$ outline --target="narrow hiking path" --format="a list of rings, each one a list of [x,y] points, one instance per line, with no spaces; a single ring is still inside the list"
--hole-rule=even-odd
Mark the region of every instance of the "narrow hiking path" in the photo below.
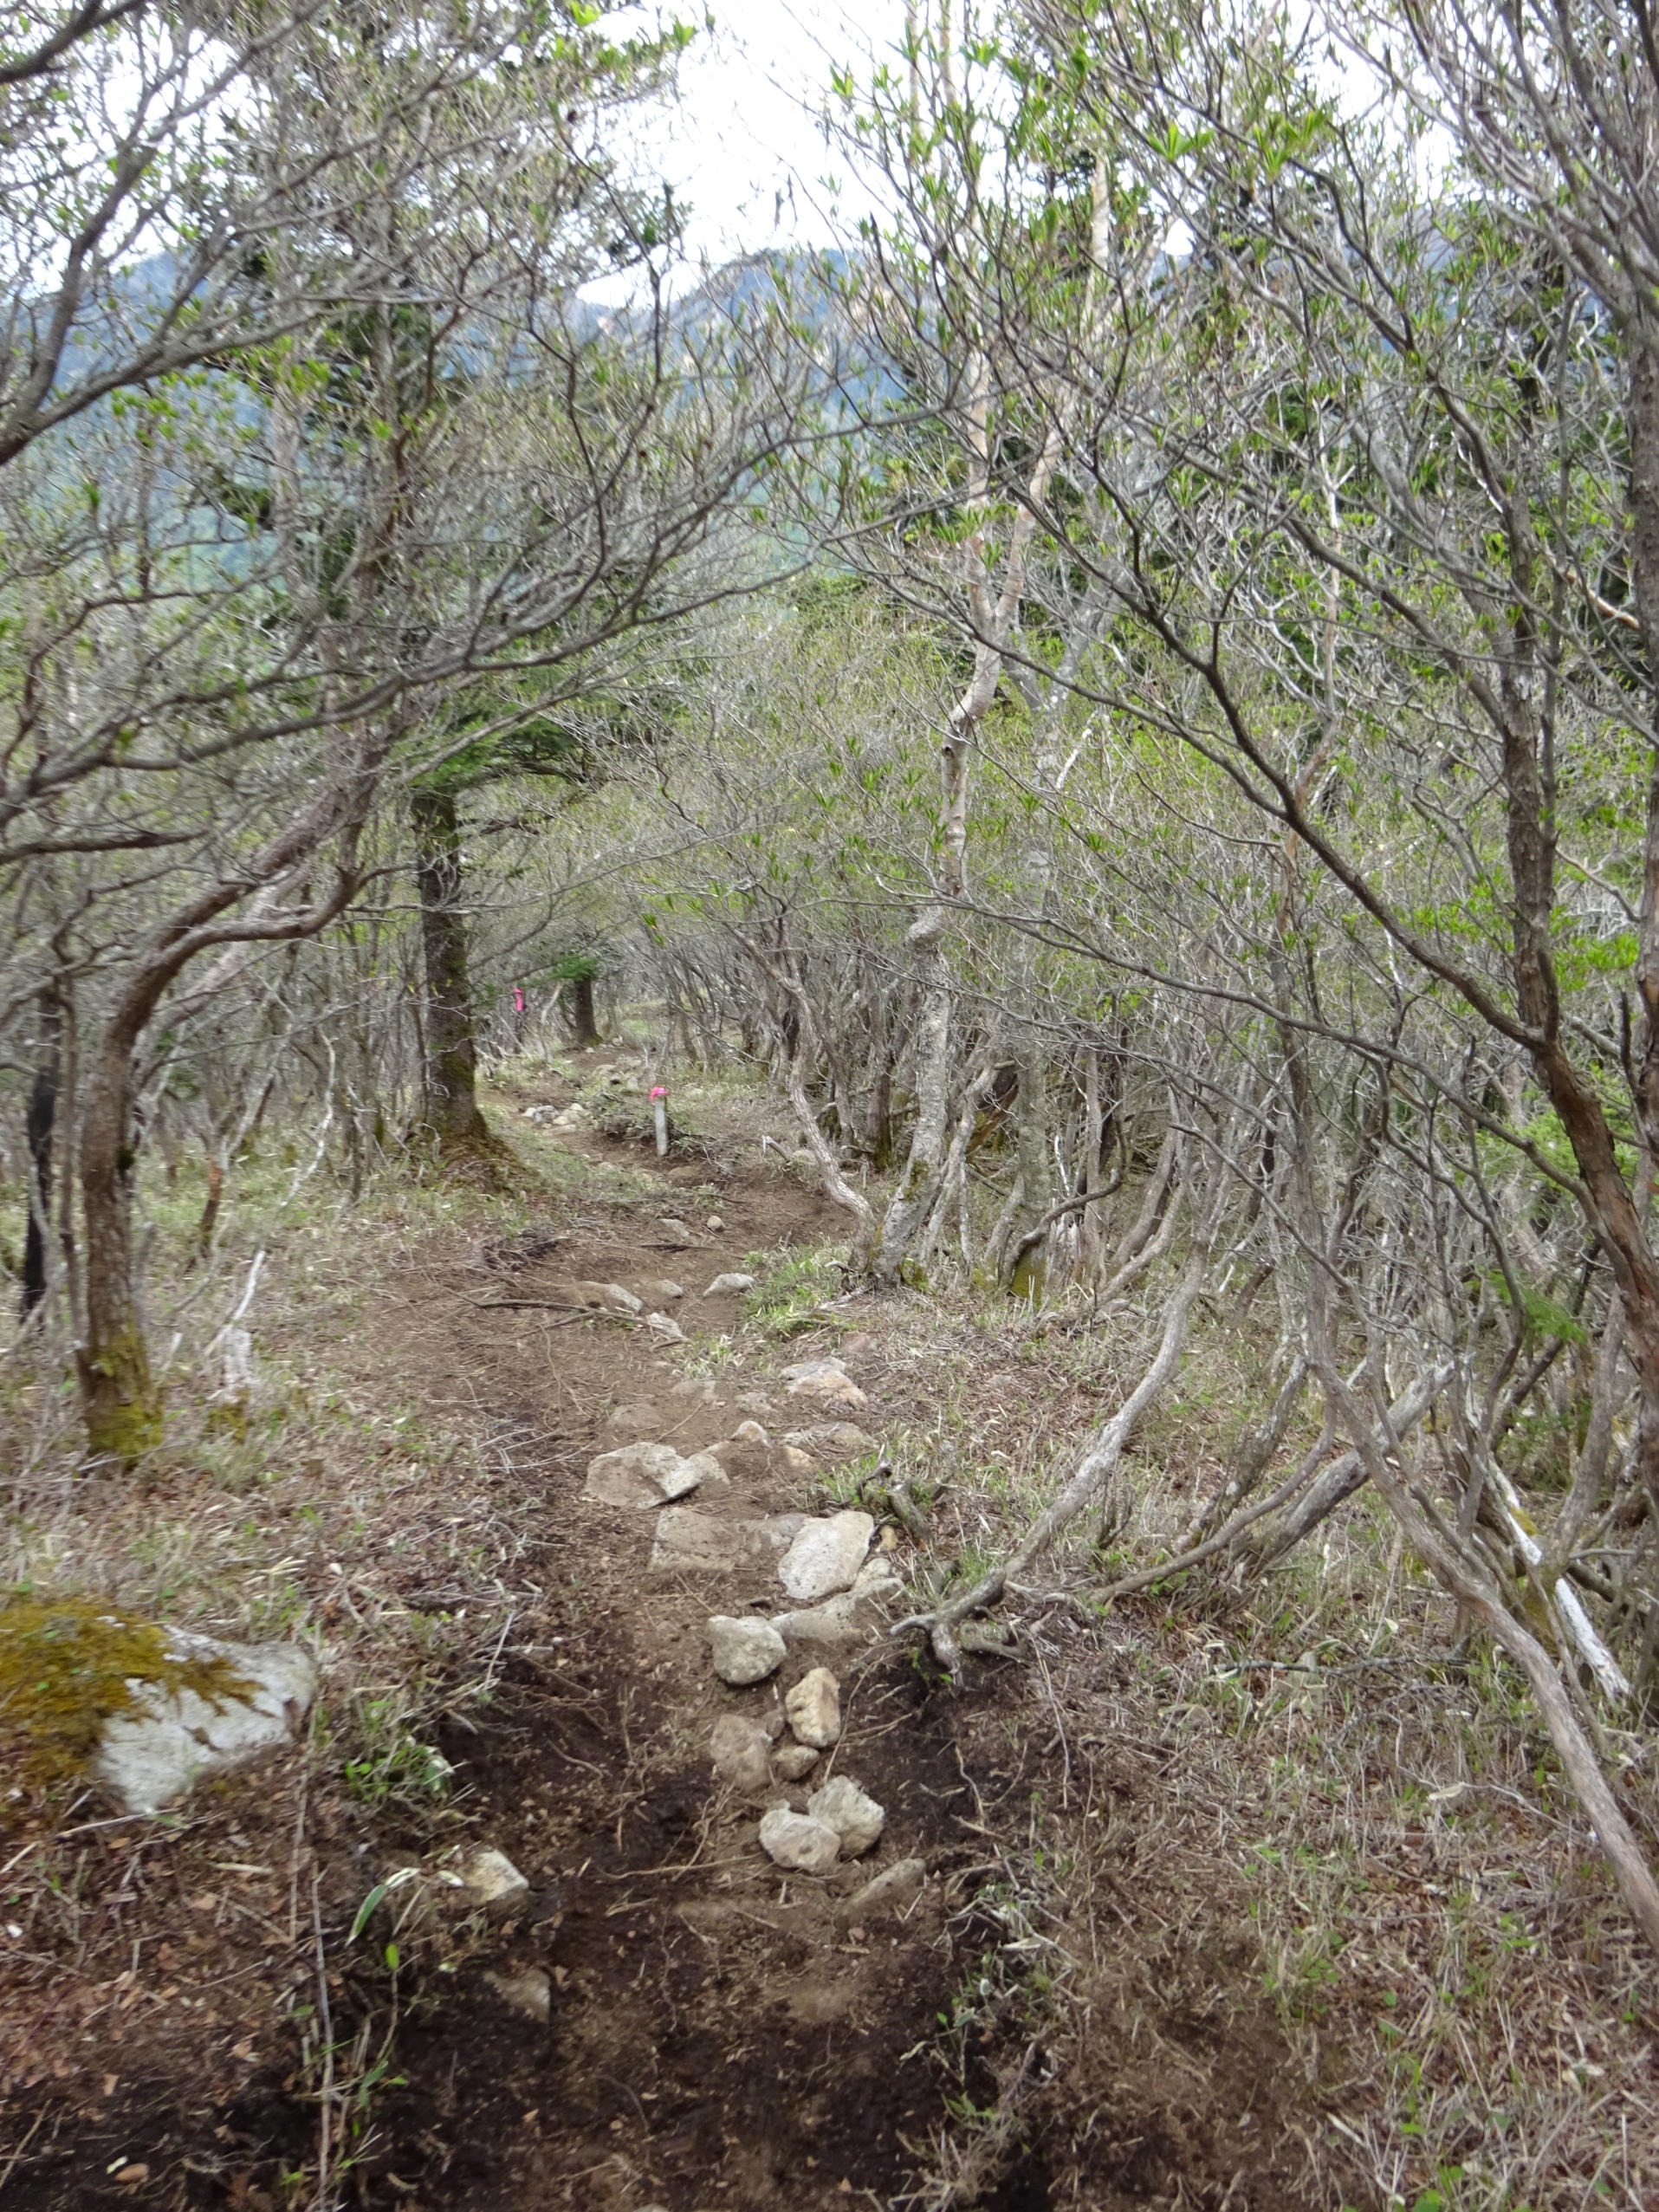
[[[872,1554],[911,1585],[1005,1541],[1027,1494],[995,1491],[1021,1469],[1038,1484],[1117,1401],[1111,1362],[1066,1356],[996,1306],[977,1316],[911,1293],[846,1298],[831,1258],[843,1227],[780,1149],[787,1129],[767,1100],[711,1097],[699,1154],[664,1166],[638,1143],[538,1130],[511,1201],[462,1187],[365,1210],[358,1237],[328,1215],[273,1257],[264,1340],[279,1375],[261,1418],[156,1470],[146,1488],[100,1494],[110,1560],[152,1556],[211,1626],[246,1619],[244,1590],[265,1591],[264,1632],[301,1622],[324,1657],[325,1691],[305,1750],[204,1788],[162,1820],[110,1820],[76,1800],[13,1859],[0,2155],[10,2212],[1373,2212],[1326,2114],[1353,2105],[1338,2033],[1286,2035],[1272,1998],[1241,1862],[1247,1839],[1281,1835],[1273,1743],[1221,1720],[1204,1618],[1028,1605],[1014,1658],[975,1660],[961,1688],[879,1627],[835,1650],[792,1642],[775,1677],[729,1688],[712,1670],[709,1618],[787,1611],[777,1538],[850,1504],[881,1448],[917,1475],[961,1469],[923,1542],[884,1527]],[[758,1840],[767,1797],[800,1807],[827,1774],[856,1781],[885,1815],[874,1847],[823,1875],[786,1873]],[[716,1731],[750,1719],[772,1730],[786,1691],[820,1663],[839,1679],[840,1734],[806,1774],[716,1774]],[[690,1498],[661,1513],[587,1495],[593,1458],[641,1441],[719,1457]],[[502,1854],[523,1882],[497,1917],[464,1909],[446,1879],[479,1846]],[[614,1284],[641,1296],[649,1292],[684,1334],[572,1307],[573,1285]],[[835,1354],[865,1403],[838,1406],[790,1392],[787,1368]],[[898,1898],[852,1909],[864,1884],[904,1865]],[[514,1112],[570,1098],[553,1079],[505,1099]],[[703,1290],[752,1258],[755,1299]],[[1316,2022],[1329,1985],[1316,1958],[1306,1982]],[[670,1528],[703,1548],[665,1559]]]
[[[466,1997],[420,2013],[399,2040],[400,2086],[376,2102],[388,2182],[406,2209],[582,2207],[600,2212],[975,2203],[1018,2212],[1053,2205],[1289,2208],[1306,2202],[1278,2035],[1260,2014],[1235,1936],[1169,1945],[1170,1922],[1111,1897],[1131,2021],[1099,2020],[1108,2047],[1061,2057],[1044,2047],[1054,2024],[1019,1991],[1048,1943],[1017,1871],[1060,1799],[1081,1820],[1129,1817],[1162,1761],[1100,1735],[1070,1745],[1051,1669],[985,1664],[956,1692],[910,1651],[877,1635],[834,1650],[794,1643],[773,1680],[733,1690],[710,1669],[707,1620],[787,1605],[768,1556],[703,1569],[653,1560],[656,1512],[606,1506],[582,1494],[591,1456],[645,1440],[719,1454],[729,1480],[686,1501],[699,1531],[837,1508],[849,1494],[836,1459],[799,1432],[850,1419],[875,1444],[922,1414],[928,1380],[856,1303],[825,1326],[769,1344],[741,1329],[740,1298],[700,1294],[751,1252],[792,1245],[807,1255],[840,1233],[834,1210],[766,1163],[751,1134],[700,1164],[657,1168],[659,1198],[621,1211],[580,1210],[501,1247],[431,1257],[417,1279],[390,1285],[376,1327],[376,1359],[432,1403],[470,1405],[546,1482],[546,1508],[523,1555],[536,1595],[512,1620],[491,1703],[442,1735],[477,1836],[506,1853],[531,1884],[522,1907],[467,1966]],[[878,1845],[826,1879],[784,1872],[757,1844],[761,1801],[711,1774],[710,1738],[723,1716],[758,1717],[787,1744],[781,1693],[823,1663],[840,1683],[840,1737],[787,1796],[798,1810],[830,1771],[854,1779],[886,1814]],[[689,1341],[664,1347],[637,1320],[571,1321],[569,1285],[618,1283],[674,1314]],[[838,1350],[867,1404],[850,1413],[789,1393],[785,1365]],[[926,1881],[862,1925],[848,1899],[882,1870],[921,1859]],[[593,1160],[641,1164],[640,1149],[574,1134],[561,1141]],[[1046,1648],[1057,1658],[1075,1632],[1060,1619]]]

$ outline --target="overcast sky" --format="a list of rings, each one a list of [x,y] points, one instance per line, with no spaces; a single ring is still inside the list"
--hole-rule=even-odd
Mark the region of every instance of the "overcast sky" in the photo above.
[[[822,182],[834,165],[809,115],[827,88],[830,68],[896,43],[905,21],[902,0],[709,0],[716,28],[700,31],[681,67],[681,97],[673,110],[651,122],[642,152],[692,208],[687,245],[694,256],[717,263],[768,246],[822,243],[833,234]],[[619,28],[639,10],[615,10]],[[846,193],[842,209],[859,210]]]

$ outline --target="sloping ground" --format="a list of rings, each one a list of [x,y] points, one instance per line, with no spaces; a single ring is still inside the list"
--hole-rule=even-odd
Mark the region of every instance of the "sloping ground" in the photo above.
[[[839,1341],[833,1327],[782,1346],[741,1327],[737,1301],[696,1294],[748,1251],[834,1234],[817,1200],[736,1148],[664,1174],[658,1200],[618,1210],[570,1201],[515,1238],[438,1238],[373,1291],[349,1350],[366,1391],[469,1427],[505,1471],[496,1489],[452,1496],[455,1542],[510,1521],[513,1566],[483,1683],[457,1683],[436,1741],[455,1771],[448,1810],[421,1817],[406,1790],[343,1796],[303,1763],[223,1787],[176,1824],[86,1831],[74,1929],[16,1984],[9,2206],[366,2206],[424,2212],[893,2207],[1181,2207],[1260,2212],[1371,2200],[1332,2181],[1321,2109],[1272,2018],[1234,1872],[1201,1842],[1204,1815],[1171,1823],[1168,1800],[1194,1788],[1192,1743],[1105,1639],[1059,1612],[1035,1629],[1026,1664],[984,1662],[960,1693],[891,1642],[839,1661],[846,1725],[833,1760],[886,1808],[878,1849],[827,1879],[782,1875],[757,1845],[758,1809],[712,1779],[709,1736],[722,1713],[760,1709],[775,1690],[723,1688],[708,1665],[705,1618],[782,1601],[769,1568],[665,1574],[649,1566],[654,1514],[598,1506],[580,1495],[590,1454],[645,1436],[692,1450],[757,1417],[774,1442],[728,1456],[731,1485],[695,1502],[727,1521],[834,1504],[774,1443],[815,1412],[787,1395],[782,1365]],[[479,1573],[444,1583],[412,1526],[356,1531],[370,1568],[317,1560],[319,1610],[397,1605],[414,1620],[476,1602]],[[362,1910],[379,1880],[464,1837],[504,1850],[530,1885],[505,1923],[406,1911],[418,1884]],[[636,1286],[664,1275],[683,1283],[687,1346],[663,1347],[637,1322],[574,1319],[559,1300],[575,1279]],[[915,1365],[884,1355],[881,1316],[847,1366],[869,1386],[872,1440],[913,1417]],[[873,1871],[909,1856],[926,1861],[928,1883],[905,1916],[859,1924],[837,1907]],[[693,1398],[673,1390],[698,1367],[713,1388]],[[784,1683],[824,1654],[791,1651]]]

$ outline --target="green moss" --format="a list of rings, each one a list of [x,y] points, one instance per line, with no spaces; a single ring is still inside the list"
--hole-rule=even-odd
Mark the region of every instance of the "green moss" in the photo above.
[[[88,1450],[94,1457],[112,1457],[128,1469],[163,1443],[164,1418],[160,1404],[153,1401],[120,1402],[100,1407],[87,1417]]]
[[[41,1598],[13,1592],[0,1605],[0,1768],[39,1786],[76,1774],[94,1748],[106,1719],[135,1707],[134,1684],[156,1683],[171,1694],[187,1689],[217,1704],[249,1693],[252,1686],[225,1658],[178,1654],[162,1626],[101,1602],[82,1598]]]
[[[141,1337],[136,1330],[126,1330],[115,1336],[95,1358],[79,1355],[89,1450],[94,1456],[113,1458],[128,1468],[161,1444],[165,1428],[162,1396],[151,1384],[146,1352]]]

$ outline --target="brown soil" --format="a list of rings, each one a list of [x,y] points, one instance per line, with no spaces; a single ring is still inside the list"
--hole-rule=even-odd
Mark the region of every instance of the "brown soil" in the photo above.
[[[515,1921],[403,1929],[396,1975],[385,1964],[389,1906],[351,1943],[347,1931],[373,1880],[435,1845],[432,1826],[397,1806],[366,1807],[275,1771],[210,1793],[179,1822],[89,1829],[82,1862],[86,1940],[20,2001],[30,2051],[13,2075],[10,2208],[365,2206],[409,2212],[830,2211],[843,2205],[1316,2211],[1299,2130],[1318,2124],[1256,1993],[1256,1967],[1223,1891],[1178,1924],[1156,1902],[1172,1870],[1091,1899],[1090,2034],[1070,2036],[1040,1991],[1044,1934],[1008,1949],[1021,1868],[1040,1840],[1051,1853],[1105,1815],[1120,1836],[1176,1778],[1168,1755],[1087,1724],[1111,1706],[1111,1656],[1071,1629],[1063,1708],[1025,1668],[985,1663],[959,1693],[895,1645],[840,1666],[847,1723],[834,1760],[886,1807],[886,1833],[871,1858],[823,1882],[781,1877],[755,1843],[757,1810],[714,1786],[706,1755],[713,1720],[775,1695],[723,1689],[707,1667],[703,1619],[773,1597],[761,1577],[664,1579],[647,1572],[651,1520],[583,1502],[581,1474],[593,1450],[651,1435],[690,1449],[728,1437],[755,1400],[773,1434],[815,1417],[785,1398],[781,1365],[837,1340],[826,1333],[719,1371],[712,1404],[670,1395],[681,1364],[640,1328],[535,1305],[571,1279],[682,1281],[687,1333],[736,1329],[736,1305],[695,1293],[748,1249],[835,1235],[835,1217],[789,1177],[739,1176],[716,1157],[665,1171],[661,1209],[572,1210],[526,1237],[435,1243],[401,1279],[381,1285],[360,1357],[375,1391],[470,1412],[512,1471],[509,1489],[476,1508],[522,1515],[527,1549],[485,1703],[458,1699],[436,1739],[452,1765],[463,1835],[503,1849],[533,1884]],[[301,2066],[321,1956],[345,2125],[327,2196],[318,2190],[318,2070]],[[908,1922],[846,1929],[834,1897],[908,1855],[924,1857],[931,1878]],[[735,1516],[812,1506],[774,1448],[739,1457],[730,1489],[696,1503]],[[875,1348],[863,1366],[876,1430],[905,1416],[904,1375]],[[414,1612],[454,1600],[391,1548],[383,1584]],[[554,1984],[548,2022],[515,2010],[490,1981],[537,1968]],[[673,1213],[695,1223],[690,1249],[660,1224]],[[703,1229],[710,1182],[724,1229]]]

